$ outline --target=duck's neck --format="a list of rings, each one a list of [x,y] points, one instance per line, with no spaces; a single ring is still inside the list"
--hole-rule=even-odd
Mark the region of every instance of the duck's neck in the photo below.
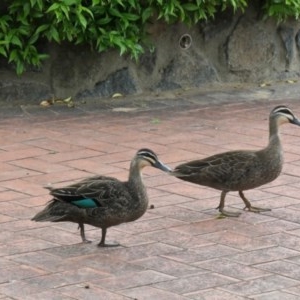
[[[148,201],[145,185],[144,187],[144,185],[142,177],[141,170],[137,162],[133,161],[130,166],[129,176],[128,183],[129,186],[131,191],[135,197],[137,201],[143,201],[141,202]]]
[[[269,141],[268,148],[277,149],[281,149],[281,145],[279,133],[279,125],[276,118],[270,118],[269,123]]]

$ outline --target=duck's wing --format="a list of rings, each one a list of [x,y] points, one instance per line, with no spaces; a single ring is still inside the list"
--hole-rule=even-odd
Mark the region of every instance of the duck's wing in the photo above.
[[[56,200],[69,203],[79,207],[84,208],[106,207],[109,200],[110,201],[115,201],[112,199],[117,199],[121,197],[122,194],[128,194],[127,190],[123,182],[111,177],[100,176],[96,176],[81,181],[75,184],[60,188],[51,189],[50,193],[54,198]]]
[[[121,208],[129,202],[130,196],[126,184],[116,179],[102,176],[98,176],[96,177],[88,178],[75,184],[60,188],[50,188],[50,194],[54,197],[43,210],[35,215],[31,220],[40,221],[50,221],[54,222],[63,221],[75,221],[81,222],[86,218],[87,214],[93,218],[96,215],[98,219],[103,214],[108,210],[112,210],[119,211],[118,208]]]
[[[255,152],[251,151],[231,151],[211,156],[201,160],[196,160],[179,165],[175,167],[174,171],[174,175],[180,178],[188,180],[189,177],[193,178],[197,178],[201,177],[206,178],[226,178],[231,177],[234,173],[234,176],[239,176],[244,173],[250,168],[254,167],[257,162],[257,157]]]

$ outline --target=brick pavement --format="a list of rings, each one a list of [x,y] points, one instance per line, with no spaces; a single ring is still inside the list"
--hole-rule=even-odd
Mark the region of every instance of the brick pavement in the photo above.
[[[20,111],[0,120],[0,288],[0,299],[47,300],[101,299],[176,300],[198,299],[205,300],[279,299],[292,300],[300,298],[300,128],[287,125],[281,128],[286,163],[282,174],[275,182],[245,193],[257,206],[270,207],[273,211],[259,214],[245,212],[238,218],[218,218],[218,213],[215,209],[219,202],[220,193],[214,190],[190,184],[168,176],[156,169],[145,168],[144,176],[153,209],[149,209],[145,215],[135,222],[108,229],[107,240],[118,240],[122,246],[112,249],[100,249],[96,247],[102,230],[87,226],[87,237],[93,240],[93,244],[82,244],[76,224],[64,223],[36,223],[29,220],[50,198],[43,186],[50,184],[60,186],[94,174],[102,174],[126,179],[130,160],[138,148],[147,147],[158,153],[161,160],[173,167],[184,161],[207,156],[222,151],[241,148],[251,148],[258,149],[266,144],[268,135],[267,118],[270,110],[277,104],[288,104],[300,117],[300,101],[267,101],[263,99],[254,101],[232,98],[223,103],[197,103],[195,95],[188,99],[189,106],[172,100],[158,109],[106,109],[79,111],[62,108],[45,110],[38,107]],[[227,196],[226,205],[232,209],[240,210],[244,205],[235,192]]]

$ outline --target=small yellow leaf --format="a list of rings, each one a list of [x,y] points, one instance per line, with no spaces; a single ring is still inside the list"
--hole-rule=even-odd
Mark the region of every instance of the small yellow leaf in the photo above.
[[[151,121],[152,124],[159,124],[161,122],[159,118],[153,118]]]
[[[61,100],[66,103],[67,103],[71,101],[72,99],[72,97],[68,97],[68,98]]]
[[[263,82],[265,83],[262,83],[259,85],[260,87],[271,86],[271,83],[267,82]]]
[[[121,107],[116,107],[118,108],[113,108],[112,111],[115,112],[131,112],[137,110],[137,108],[133,108]]]
[[[63,100],[59,99],[56,99],[54,100],[55,104],[63,104],[64,103]]]
[[[51,100],[44,100],[40,102],[40,106],[47,107],[51,106],[53,103],[53,101]]]
[[[116,93],[112,95],[112,98],[122,97],[124,96],[120,93]]]
[[[226,216],[220,213],[216,218],[217,219],[222,219],[226,218]]]

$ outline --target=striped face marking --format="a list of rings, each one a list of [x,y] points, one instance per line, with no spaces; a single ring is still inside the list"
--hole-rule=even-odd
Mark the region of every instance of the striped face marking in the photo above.
[[[155,165],[155,164],[157,161],[158,160],[156,155],[151,150],[147,149],[142,149],[138,151],[137,155],[145,160],[151,165]]]
[[[272,110],[271,115],[276,116],[278,121],[279,126],[281,124],[282,124],[290,122],[290,123],[294,124],[299,125],[299,121],[288,107],[282,105],[276,107]]]
[[[139,159],[139,166],[142,168],[146,166],[151,166],[159,169],[165,172],[168,172],[172,169],[165,165],[160,161],[159,160],[157,156],[152,150],[145,148],[139,150],[136,155]]]

